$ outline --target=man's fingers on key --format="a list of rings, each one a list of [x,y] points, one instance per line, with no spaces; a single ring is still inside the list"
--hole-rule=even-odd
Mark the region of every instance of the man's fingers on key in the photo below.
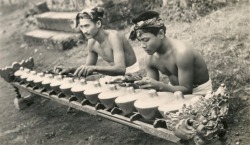
[[[79,77],[84,76],[83,71],[84,73],[84,69],[85,70],[82,66],[77,75]]]
[[[53,71],[57,73],[61,71],[62,71],[62,66],[55,66],[53,70]]]
[[[141,77],[137,75],[135,75],[132,77],[136,80],[141,80]]]
[[[66,70],[60,71],[59,74],[63,75],[68,74],[69,70],[67,68]]]
[[[76,76],[78,76],[78,74],[81,69],[81,67],[78,67],[75,71],[73,75]]]
[[[143,80],[139,80],[141,81],[135,81],[134,83],[138,85],[143,85],[147,83]]]
[[[86,67],[83,69],[82,75],[85,77],[88,75],[88,73],[87,75],[88,71]]]

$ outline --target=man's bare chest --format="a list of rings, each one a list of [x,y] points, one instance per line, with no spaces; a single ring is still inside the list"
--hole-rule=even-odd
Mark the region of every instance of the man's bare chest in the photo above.
[[[169,76],[173,75],[178,76],[178,72],[176,64],[173,58],[164,58],[160,59],[155,59],[154,62],[155,66],[161,73],[166,75]]]
[[[99,56],[103,59],[108,62],[112,62],[114,61],[113,56],[113,51],[111,47],[108,43],[104,44],[98,46],[94,49],[95,51],[98,55]]]

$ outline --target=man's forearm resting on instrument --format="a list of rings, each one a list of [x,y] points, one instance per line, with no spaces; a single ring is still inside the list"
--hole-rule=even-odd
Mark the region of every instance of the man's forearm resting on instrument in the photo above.
[[[192,93],[192,89],[188,89],[187,87],[183,86],[173,86],[162,83],[164,82],[159,82],[158,85],[158,89],[159,87],[158,91],[162,91],[173,92],[180,91],[184,94],[191,94]]]
[[[92,66],[94,67],[94,71],[102,74],[114,76],[120,75],[124,75],[126,70],[125,67],[117,66]]]

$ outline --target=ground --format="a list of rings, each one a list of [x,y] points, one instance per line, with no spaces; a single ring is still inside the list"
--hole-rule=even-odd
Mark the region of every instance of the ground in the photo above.
[[[248,98],[250,94],[250,80],[249,75],[250,61],[250,24],[250,5],[233,5],[214,12],[207,16],[191,23],[167,23],[167,36],[183,40],[192,44],[204,57],[208,65],[209,71],[215,89],[221,83],[225,83],[232,98],[230,101],[230,110],[228,118],[228,134],[226,139],[224,139],[222,144],[228,145],[239,144],[245,145],[250,144],[250,99]],[[96,116],[92,116],[83,112],[75,111],[72,113],[66,113],[67,107],[61,105],[44,99],[39,99],[31,106],[21,111],[15,110],[13,102],[15,95],[11,86],[2,79],[0,79],[0,109],[2,113],[0,115],[0,145],[41,144],[53,145],[57,144],[64,145],[73,144],[77,145],[84,144],[128,144],[135,145],[140,144],[144,145],[149,144],[172,144],[164,140],[147,134],[140,131]],[[36,28],[36,26],[31,24],[24,17],[24,13],[29,8],[24,6],[18,9],[1,9],[1,18],[0,33],[1,37],[0,60],[0,67],[10,65],[15,61],[20,61],[31,56],[35,59],[36,66],[35,70],[42,71],[51,69],[56,65],[61,65],[66,66],[70,65],[77,66],[85,62],[86,54],[84,45],[65,51],[48,50],[41,46],[26,46],[22,39],[24,33]],[[135,42],[131,42],[135,49],[141,65],[143,68],[142,56],[143,51]],[[129,28],[123,31],[128,32]],[[163,81],[166,78],[162,77]]]

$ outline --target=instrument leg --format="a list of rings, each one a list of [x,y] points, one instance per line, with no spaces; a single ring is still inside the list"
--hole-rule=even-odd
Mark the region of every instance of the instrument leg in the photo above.
[[[16,109],[21,110],[27,107],[33,103],[33,94],[30,95],[26,97],[25,98],[21,97],[21,95],[18,88],[16,86],[12,85],[16,94],[16,98],[14,100],[14,104],[16,108]]]

